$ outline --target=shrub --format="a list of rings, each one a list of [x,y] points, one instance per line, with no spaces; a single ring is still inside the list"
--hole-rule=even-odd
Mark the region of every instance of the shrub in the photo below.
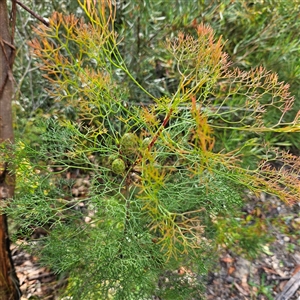
[[[243,202],[242,195],[246,189],[256,193],[263,191],[273,194],[290,204],[298,200],[300,186],[298,177],[299,159],[292,155],[264,145],[257,163],[257,153],[251,149],[253,139],[228,152],[217,141],[214,132],[221,129],[255,137],[267,132],[286,132],[299,131],[298,118],[288,122],[282,121],[294,102],[288,91],[288,86],[278,81],[277,76],[260,67],[248,72],[231,68],[220,38],[216,40],[210,27],[201,24],[195,27],[195,38],[181,33],[166,42],[166,48],[172,57],[177,71],[178,85],[170,96],[156,97],[140,85],[127,67],[118,49],[118,40],[114,31],[114,7],[109,1],[94,7],[91,1],[79,2],[89,20],[88,24],[72,15],[66,16],[56,12],[50,19],[50,27],[42,25],[35,30],[37,37],[31,44],[44,75],[51,82],[50,96],[66,108],[70,108],[71,120],[52,118],[42,124],[41,145],[35,148],[26,145],[16,152],[15,163],[22,162],[17,158],[24,154],[30,161],[30,173],[35,186],[25,191],[21,185],[13,203],[5,211],[17,221],[21,231],[40,226],[50,233],[38,243],[32,243],[32,251],[39,255],[42,261],[59,273],[68,272],[71,279],[66,293],[77,299],[146,299],[154,295],[167,299],[201,298],[199,276],[206,273],[217,247],[216,241],[224,234],[224,228],[218,230],[218,224],[234,224],[222,222],[222,218],[234,215]],[[75,169],[88,178],[89,190],[80,197],[74,197],[72,189],[75,183],[70,172]],[[129,105],[127,101],[131,84],[152,101],[147,104]],[[264,115],[271,109],[281,112],[281,117],[275,122],[269,122]],[[130,85],[120,81],[120,74],[132,80]],[[283,166],[278,170],[271,164],[280,160]],[[244,157],[254,160],[251,166],[245,164]],[[241,243],[246,245],[254,237],[250,235],[248,241],[244,238]],[[185,275],[174,271],[184,267]],[[228,230],[235,240],[239,236]]]

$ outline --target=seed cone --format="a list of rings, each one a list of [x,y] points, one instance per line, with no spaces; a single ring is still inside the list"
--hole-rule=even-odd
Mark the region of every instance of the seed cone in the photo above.
[[[120,149],[122,154],[126,156],[132,156],[136,155],[138,147],[138,138],[135,134],[131,133],[125,133],[121,139],[120,144]]]
[[[143,139],[142,144],[142,148],[145,149],[149,146],[152,140],[150,137],[147,137]]]
[[[123,160],[119,158],[115,159],[112,163],[112,171],[116,174],[120,175],[120,174],[124,173],[125,169],[125,164]]]

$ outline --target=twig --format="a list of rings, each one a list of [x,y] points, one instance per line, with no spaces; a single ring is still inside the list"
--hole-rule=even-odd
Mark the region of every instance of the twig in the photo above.
[[[55,276],[56,275],[52,272],[48,272],[50,273],[45,273],[33,275],[28,277],[27,280],[30,281],[40,279],[44,279],[51,276]]]
[[[153,146],[167,124],[173,112],[173,109],[171,108],[168,113],[165,117],[158,131],[155,135],[152,140],[148,146],[149,151]]]
[[[264,112],[264,110],[258,109],[244,108],[240,107],[224,106],[218,106],[210,105],[206,107],[200,107],[200,110],[203,111],[210,109],[213,111],[220,110],[225,111],[234,109],[236,110],[250,112]],[[130,106],[143,106],[147,107],[156,103],[152,102],[140,102],[139,100],[135,101],[137,102],[129,101],[124,102],[125,105]],[[190,107],[186,106],[179,106],[175,108],[179,110],[179,111],[190,110]],[[197,107],[199,106],[197,103]]]
[[[276,296],[275,300],[287,300],[291,298],[298,289],[300,286],[300,271],[297,272],[297,273],[293,275],[284,287],[283,291],[279,294]]]
[[[16,3],[19,5],[33,16],[41,22],[48,27],[49,27],[49,22],[48,22],[42,17],[37,14],[32,10],[24,4],[21,2],[17,0],[16,1]]]

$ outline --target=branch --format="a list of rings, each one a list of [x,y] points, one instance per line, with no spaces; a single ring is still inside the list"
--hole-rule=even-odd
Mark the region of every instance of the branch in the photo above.
[[[33,16],[41,22],[48,27],[49,27],[49,22],[48,22],[42,17],[37,14],[32,10],[21,2],[17,0],[16,1],[16,3],[19,5]]]
[[[165,117],[158,131],[155,135],[152,140],[148,146],[149,151],[153,146],[161,133],[166,126],[173,112],[173,109],[171,108],[168,113]]]

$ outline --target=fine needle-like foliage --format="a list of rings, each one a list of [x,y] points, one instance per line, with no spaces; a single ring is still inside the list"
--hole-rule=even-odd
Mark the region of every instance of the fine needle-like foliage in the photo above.
[[[170,96],[156,98],[139,85],[126,66],[118,50],[119,38],[114,31],[115,6],[110,2],[78,1],[87,16],[87,21],[56,13],[49,19],[50,26],[41,25],[35,29],[36,39],[30,43],[42,71],[51,84],[48,88],[49,95],[67,112],[68,120],[54,116],[43,124],[42,143],[35,149],[19,143],[14,157],[18,176],[26,176],[26,180],[20,183],[14,202],[7,210],[15,219],[21,231],[29,231],[38,227],[44,228],[49,234],[32,249],[58,273],[67,272],[70,279],[66,293],[76,299],[149,299],[155,295],[164,299],[201,299],[199,275],[205,274],[213,257],[217,219],[234,213],[241,205],[243,192],[247,190],[258,194],[263,191],[277,196],[289,205],[297,201],[300,193],[299,171],[300,163],[299,158],[264,145],[265,152],[258,157],[251,149],[252,138],[267,132],[300,132],[299,115],[291,122],[285,123],[285,116],[293,105],[293,98],[289,96],[288,85],[278,82],[277,76],[261,68],[246,72],[231,68],[227,56],[223,53],[221,39],[216,40],[211,28],[203,24],[196,26],[196,38],[180,33],[177,38],[165,42],[172,59],[174,70],[179,79],[177,90]],[[240,131],[247,138],[249,132],[253,137],[234,151],[226,152],[217,142],[215,132],[222,130]],[[75,181],[71,175],[73,170],[78,170],[89,190],[80,197],[71,196]],[[133,82],[148,100],[148,104],[128,103],[128,88]],[[281,118],[271,125],[263,116],[271,110],[281,111]],[[244,155],[254,160],[251,165],[245,164]],[[182,267],[187,272],[175,272]]]

